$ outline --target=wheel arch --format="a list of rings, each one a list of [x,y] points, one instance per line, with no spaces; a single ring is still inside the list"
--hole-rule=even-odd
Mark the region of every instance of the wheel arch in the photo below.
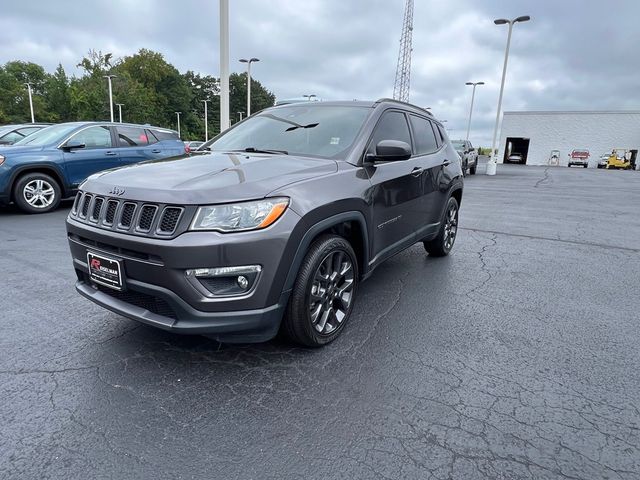
[[[302,238],[292,261],[284,284],[283,291],[287,291],[293,288],[299,269],[306,254],[314,240],[323,234],[332,233],[346,238],[351,244],[356,254],[359,272],[361,277],[365,274],[368,269],[369,249],[369,243],[367,225],[364,215],[359,211],[349,211],[334,215],[318,222],[311,226],[305,233]]]
[[[29,164],[16,169],[11,178],[9,185],[9,198],[13,199],[15,192],[15,186],[19,178],[27,174],[34,173],[42,173],[50,176],[57,181],[61,189],[63,198],[70,194],[69,190],[60,171],[54,166],[46,164]]]

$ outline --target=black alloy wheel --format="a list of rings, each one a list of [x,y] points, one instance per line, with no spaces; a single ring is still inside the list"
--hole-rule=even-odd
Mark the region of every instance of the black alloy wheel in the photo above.
[[[338,336],[344,327],[351,313],[355,299],[358,281],[358,267],[354,251],[347,240],[337,235],[323,235],[312,244],[300,268],[282,325],[283,332],[296,343],[311,347],[318,347],[331,342]]]
[[[454,197],[450,197],[448,201],[438,235],[434,239],[423,242],[426,250],[430,256],[440,257],[448,255],[452,249],[456,239],[458,230],[458,226],[459,206],[457,201]]]

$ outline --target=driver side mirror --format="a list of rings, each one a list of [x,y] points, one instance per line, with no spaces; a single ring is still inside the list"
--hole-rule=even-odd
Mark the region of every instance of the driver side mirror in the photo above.
[[[367,154],[367,160],[372,161],[400,161],[409,159],[412,155],[411,146],[406,142],[394,140],[382,140],[376,145],[375,154]]]
[[[81,149],[86,147],[86,144],[82,142],[75,140],[69,140],[62,148],[68,151],[70,151],[76,149]]]

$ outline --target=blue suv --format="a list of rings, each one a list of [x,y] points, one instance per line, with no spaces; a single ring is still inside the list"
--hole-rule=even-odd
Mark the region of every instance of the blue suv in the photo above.
[[[43,213],[56,209],[61,199],[74,195],[78,187],[89,175],[104,170],[150,160],[179,156],[188,152],[176,131],[149,126],[103,122],[74,122],[50,126],[37,132],[9,147],[0,148],[0,204],[7,204],[14,201],[19,208],[28,213]]]

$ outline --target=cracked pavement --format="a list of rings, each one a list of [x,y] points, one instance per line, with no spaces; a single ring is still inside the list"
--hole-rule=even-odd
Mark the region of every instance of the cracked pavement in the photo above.
[[[222,345],[202,337],[183,337],[137,324],[104,310],[77,295],[63,227],[69,203],[55,213],[24,217],[11,208],[0,209],[0,269],[4,282],[0,303],[0,478],[39,479],[56,478],[397,479],[640,479],[640,327],[638,322],[640,274],[640,173],[606,170],[501,166],[497,177],[468,177],[463,199],[458,240],[450,258],[430,259],[419,244],[382,265],[362,286],[350,323],[339,340],[322,350],[303,350],[279,341],[245,346]]]

